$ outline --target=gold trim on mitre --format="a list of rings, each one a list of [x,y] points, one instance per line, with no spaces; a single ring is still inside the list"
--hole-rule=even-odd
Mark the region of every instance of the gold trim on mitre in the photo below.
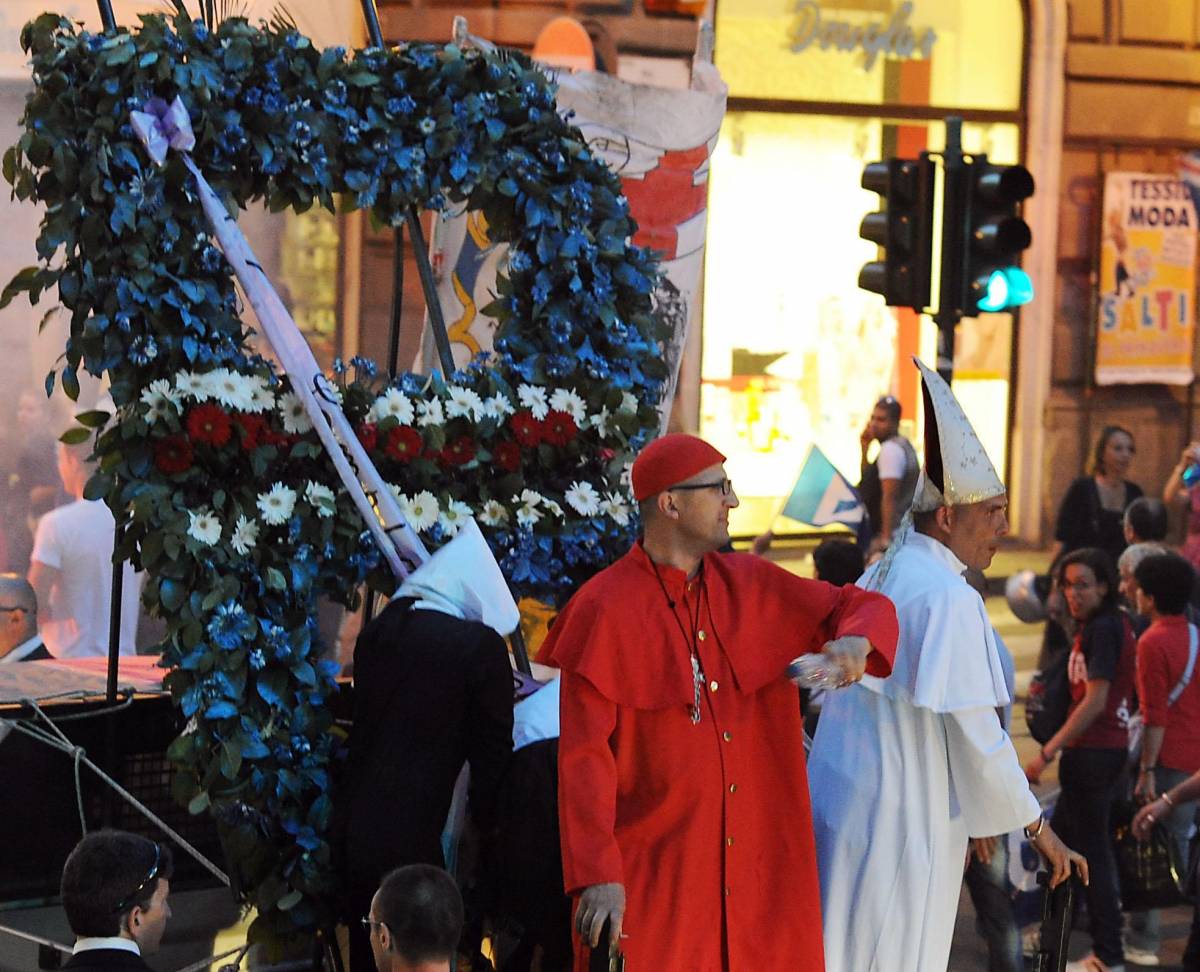
[[[925,463],[920,474],[912,507],[915,512],[927,512],[943,505],[955,506],[968,505],[1003,495],[1007,492],[1005,484],[996,471],[982,444],[949,386],[941,376],[915,357],[914,362],[921,373],[925,424]]]

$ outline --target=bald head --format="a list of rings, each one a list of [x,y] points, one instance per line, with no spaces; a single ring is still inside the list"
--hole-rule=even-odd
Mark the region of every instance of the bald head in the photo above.
[[[26,579],[14,573],[0,574],[0,657],[5,655],[37,633],[37,604],[33,588]]]

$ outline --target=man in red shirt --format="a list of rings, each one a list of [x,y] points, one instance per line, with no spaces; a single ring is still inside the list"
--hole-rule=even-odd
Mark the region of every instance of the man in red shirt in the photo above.
[[[1137,611],[1151,622],[1138,641],[1136,653],[1137,688],[1145,725],[1135,796],[1148,802],[1171,790],[1200,768],[1200,680],[1192,679],[1189,665],[1195,634],[1185,615],[1194,580],[1194,572],[1189,562],[1177,554],[1165,553],[1145,557],[1134,570]],[[1161,939],[1159,910],[1131,914],[1126,957],[1137,964],[1157,964],[1157,954]],[[1190,827],[1195,814],[1196,803],[1190,801],[1163,808],[1157,814],[1180,850],[1180,860],[1186,860]]]
[[[884,596],[798,578],[758,556],[716,553],[728,543],[728,512],[738,504],[717,449],[692,436],[668,435],[646,446],[633,466],[632,480],[645,534],[626,556],[582,586],[557,619],[543,653],[562,673],[559,802],[565,886],[576,898],[576,970],[586,969],[587,944],[597,945],[606,920],[632,971],[719,972],[757,968],[820,972],[824,966],[818,885],[798,700],[784,670],[801,653],[824,651],[849,681],[890,672],[897,634],[894,608]]]

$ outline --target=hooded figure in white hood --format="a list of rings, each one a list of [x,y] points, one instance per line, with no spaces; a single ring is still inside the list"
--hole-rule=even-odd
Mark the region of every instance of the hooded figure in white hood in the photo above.
[[[354,717],[344,781],[337,787],[335,841],[344,882],[351,949],[351,969],[373,968],[369,937],[361,922],[382,877],[395,867],[419,862],[445,867],[441,837],[463,762],[470,763],[468,802],[471,817],[484,835],[495,826],[497,793],[512,752],[514,680],[504,639],[519,623],[519,613],[497,565],[473,519],[404,581],[385,610],[361,632],[354,653]]]
[[[1068,877],[1072,860],[1086,872],[1086,863],[1060,842],[1044,819],[996,710],[1010,702],[991,626],[981,598],[962,578],[967,567],[986,569],[1007,529],[1005,488],[945,380],[918,362],[923,381],[926,458],[913,503],[886,556],[863,575],[858,585],[883,592],[895,603],[901,632],[892,673],[886,680],[867,676],[857,685],[828,694],[808,763],[822,900],[826,972],[936,972],[947,968],[969,837],[993,837],[1025,826],[1038,850],[1049,860],[1056,884]]]

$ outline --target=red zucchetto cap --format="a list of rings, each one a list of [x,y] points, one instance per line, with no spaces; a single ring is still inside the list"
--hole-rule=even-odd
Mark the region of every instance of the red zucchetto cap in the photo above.
[[[631,476],[635,501],[640,502],[690,478],[707,468],[725,461],[726,457],[705,441],[695,436],[681,433],[674,433],[659,437],[647,445],[638,455],[633,464]]]

